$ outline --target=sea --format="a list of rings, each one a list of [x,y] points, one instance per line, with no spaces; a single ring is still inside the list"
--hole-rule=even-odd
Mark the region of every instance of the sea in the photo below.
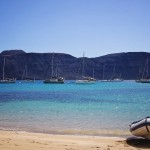
[[[35,81],[35,83],[27,83],[19,81],[14,84],[0,84],[0,129],[3,130],[24,131],[31,132],[46,133],[50,134],[93,135],[100,136],[98,135],[115,136],[130,136],[130,125],[133,121],[137,121],[150,115],[150,84],[146,83],[137,83],[134,81],[112,82],[101,82],[99,81],[94,84],[75,84],[75,82],[71,80],[67,80],[64,84],[45,84],[41,81]]]

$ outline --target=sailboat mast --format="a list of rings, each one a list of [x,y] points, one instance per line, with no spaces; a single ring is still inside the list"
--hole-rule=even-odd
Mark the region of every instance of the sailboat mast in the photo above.
[[[116,76],[116,64],[114,67],[114,77],[113,78],[117,77]]]
[[[51,77],[53,77],[53,62],[54,52],[52,55],[52,71],[51,69],[52,73],[51,71]]]
[[[83,54],[83,60],[82,73],[82,79],[84,76],[84,52]]]
[[[103,65],[103,77],[102,77],[104,81],[104,75],[105,65]]]
[[[24,70],[23,69],[22,80],[23,80],[26,70],[26,66]]]
[[[142,76],[142,79],[146,78],[148,73],[148,68],[147,70],[148,66],[148,59],[147,59],[144,69]],[[144,78],[144,76],[145,76],[145,77]]]
[[[115,72],[116,68],[115,70],[116,66],[116,64],[113,69],[113,73],[111,79],[113,80],[115,78],[115,74],[116,70]]]
[[[25,66],[26,74],[26,79],[27,77],[27,65]]]
[[[58,76],[58,64],[56,64],[55,74],[57,78]]]
[[[146,78],[148,78],[148,72],[149,74],[148,69],[148,58],[147,60],[147,73]]]
[[[94,66],[93,68],[93,79],[94,77],[95,73],[94,70]]]
[[[5,78],[5,58],[4,56],[3,68],[3,81]]]

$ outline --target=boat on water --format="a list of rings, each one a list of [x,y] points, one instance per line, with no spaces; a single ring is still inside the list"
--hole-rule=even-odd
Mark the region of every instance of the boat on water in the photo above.
[[[14,78],[7,78],[0,80],[0,83],[16,83],[16,79]]]
[[[112,82],[122,82],[124,80],[121,78],[115,78],[108,81]]]
[[[150,83],[150,78],[146,78],[148,79],[141,79],[135,81],[138,83]]]
[[[93,83],[93,85],[96,81],[96,79],[91,77],[84,77],[80,80],[81,79],[77,80],[76,79],[76,84],[85,84],[85,83],[89,84]]]
[[[102,80],[99,81],[101,82],[122,82],[124,80],[120,78],[113,78],[115,79]]]
[[[103,65],[102,75],[102,79],[98,81],[103,82],[109,82],[109,80],[105,78],[105,65]]]
[[[138,121],[133,122],[130,126],[130,132],[135,136],[137,136],[145,138],[150,140],[150,117],[147,117],[143,119]]]
[[[111,78],[110,79],[104,79],[104,77],[103,77],[103,80],[100,80],[101,82],[122,82],[124,80],[121,78],[121,73],[120,76],[119,76],[116,74],[116,66],[115,65],[113,71]],[[104,75],[103,76],[104,76]]]
[[[75,83],[78,84],[93,84],[97,81],[96,80],[94,77],[94,69],[93,72],[93,77],[88,77],[84,76],[84,54],[83,52],[82,66],[82,75],[80,79],[76,79]]]
[[[54,52],[52,55],[52,62],[51,63],[52,65],[51,70],[52,68],[51,73],[51,77],[49,78],[44,80],[43,83],[50,84],[64,84],[65,82],[64,78],[62,77],[57,76],[59,75],[54,76],[54,69],[53,65],[54,65],[53,61],[54,57]]]
[[[34,83],[35,82],[35,78],[28,77],[28,73],[27,66],[26,64],[24,71],[23,70],[22,81],[19,83]]]
[[[138,83],[150,83],[149,70],[149,64],[148,66],[149,63],[147,58],[146,63],[141,77],[140,77],[135,81]]]
[[[110,82],[122,82],[124,80],[121,78],[121,74],[118,76],[116,73],[116,66],[115,64],[113,71],[112,78],[111,76]]]
[[[1,81],[0,79],[0,83],[16,83],[16,79],[14,78],[5,78],[5,57],[4,57],[3,70],[3,77]]]
[[[54,83],[59,84],[63,84],[64,82],[64,78],[62,77],[52,77],[49,79],[47,79],[42,82],[45,83],[51,83],[51,84],[53,83],[56,84]]]

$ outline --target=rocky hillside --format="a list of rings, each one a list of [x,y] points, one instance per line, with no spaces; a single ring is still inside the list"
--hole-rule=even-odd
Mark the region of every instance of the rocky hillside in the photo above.
[[[1,52],[0,57],[0,78],[2,78],[2,74],[4,58],[5,56],[5,77],[15,77],[18,79],[22,79],[23,74],[30,78],[43,79],[48,78],[52,73],[51,74],[52,62],[52,57],[54,54],[54,62],[53,60],[54,66],[54,71],[54,75],[59,74],[57,75],[65,77],[65,79],[76,79],[76,78],[81,76],[82,61],[83,59],[74,57],[68,54],[56,53],[55,54],[51,53],[27,53],[22,50],[9,50]],[[117,77],[121,77],[124,79],[136,79],[138,76],[140,71],[142,73],[144,69],[146,61],[148,58],[150,61],[150,53],[142,52],[129,52],[127,53],[123,53],[111,54],[99,57],[93,58],[84,58],[84,63],[85,63],[84,70],[84,75],[87,76],[93,76],[93,71],[94,73],[95,78],[100,79],[104,78],[106,79],[110,79],[114,73],[116,78]],[[27,70],[26,72],[25,74],[25,70]]]

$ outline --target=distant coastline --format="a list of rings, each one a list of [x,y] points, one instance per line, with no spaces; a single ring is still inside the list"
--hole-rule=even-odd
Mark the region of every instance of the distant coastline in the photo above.
[[[143,69],[146,61],[148,58],[150,61],[150,53],[144,52],[127,52],[125,53],[120,53],[110,54],[103,56],[93,58],[89,58],[85,57],[85,68],[84,68],[86,76],[93,76],[93,69],[94,71],[94,77],[98,80],[100,80],[104,78],[106,79],[110,79],[113,73],[114,68],[115,66],[115,76],[123,78],[125,80],[136,80],[138,76],[140,71],[142,72]],[[13,77],[18,79],[16,80],[20,80],[22,76],[24,69],[27,64],[28,68],[28,77],[42,80],[48,77],[51,73],[51,60],[53,52],[47,53],[26,53],[25,51],[21,50],[5,50],[0,53],[0,70],[2,70],[3,65],[3,60],[4,56],[6,58],[5,75],[7,77]],[[81,71],[81,67],[82,57],[78,58],[68,54],[59,53],[55,53],[54,67],[54,71],[55,71],[57,66],[57,68],[58,74],[66,79],[71,79],[75,80]],[[0,73],[0,78],[2,78],[2,71]]]

